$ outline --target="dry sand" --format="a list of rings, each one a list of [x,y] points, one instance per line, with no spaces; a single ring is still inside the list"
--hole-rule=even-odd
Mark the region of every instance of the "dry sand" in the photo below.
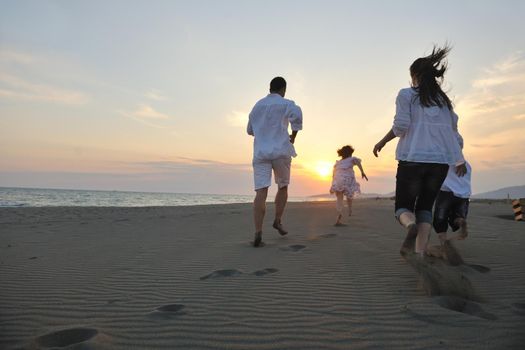
[[[437,260],[422,268],[403,260],[398,252],[404,233],[393,217],[393,202],[389,200],[357,200],[348,227],[333,227],[335,212],[333,203],[289,203],[284,223],[291,233],[282,238],[270,226],[274,207],[269,204],[262,249],[250,246],[253,234],[251,206],[247,204],[186,207],[132,208],[0,208],[0,349],[66,348],[71,349],[523,349],[525,345],[525,261],[522,250],[525,239],[525,223],[512,221],[511,207],[503,203],[472,203],[469,219],[470,235],[466,241],[455,243],[466,264],[454,267]],[[471,294],[455,295],[456,289],[439,288],[443,281],[468,287]]]

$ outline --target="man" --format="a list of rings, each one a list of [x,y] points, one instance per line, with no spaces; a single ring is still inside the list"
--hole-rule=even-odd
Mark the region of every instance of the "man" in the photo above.
[[[275,77],[270,83],[270,94],[257,102],[250,113],[247,128],[248,134],[254,136],[254,147],[253,160],[254,180],[256,195],[254,202],[254,218],[255,230],[254,247],[260,246],[262,242],[262,226],[266,208],[266,200],[268,192],[268,188],[271,184],[272,168],[278,189],[275,199],[275,218],[272,226],[282,235],[289,233],[283,228],[281,221],[288,195],[287,190],[290,178],[291,157],[297,156],[293,145],[298,131],[302,129],[302,110],[292,101],[284,98],[286,90],[286,80],[281,77]],[[291,123],[292,134],[288,135],[288,127]]]

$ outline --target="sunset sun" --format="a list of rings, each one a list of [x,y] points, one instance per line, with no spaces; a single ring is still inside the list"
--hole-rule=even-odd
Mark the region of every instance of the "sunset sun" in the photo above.
[[[316,164],[315,170],[318,176],[323,179],[327,179],[330,178],[332,171],[332,164],[328,162],[325,161],[321,161]]]

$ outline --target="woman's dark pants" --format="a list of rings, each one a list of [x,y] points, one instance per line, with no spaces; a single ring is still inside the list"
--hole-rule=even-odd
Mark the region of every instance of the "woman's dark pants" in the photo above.
[[[399,161],[397,170],[396,181],[395,212],[396,218],[399,220],[400,215],[405,212],[411,212],[415,213],[417,223],[432,223],[432,208],[437,195],[447,175],[449,166],[446,164],[413,162]]]

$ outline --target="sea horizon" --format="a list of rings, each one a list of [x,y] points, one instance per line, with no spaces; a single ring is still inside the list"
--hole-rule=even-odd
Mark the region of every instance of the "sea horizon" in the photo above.
[[[130,191],[126,190],[103,190],[55,188],[21,187],[10,187],[0,186],[0,207],[28,207],[67,206],[90,207],[94,206],[107,207],[138,207],[161,206],[179,206],[248,203],[253,202],[254,195],[240,194],[187,193],[181,192]],[[291,196],[288,201],[299,202],[313,200],[308,196]]]

